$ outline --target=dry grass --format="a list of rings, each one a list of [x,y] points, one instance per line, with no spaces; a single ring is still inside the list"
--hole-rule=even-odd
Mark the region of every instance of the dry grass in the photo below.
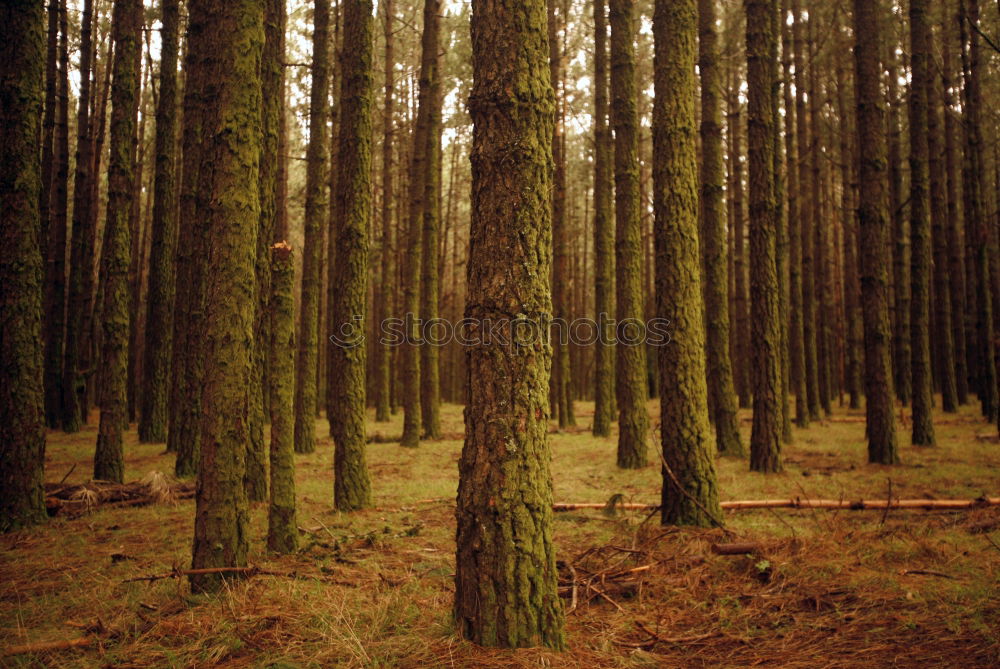
[[[183,580],[123,583],[127,579],[189,565],[194,502],[186,500],[133,509],[100,509],[76,519],[57,518],[45,527],[0,538],[0,645],[71,638],[92,632],[100,646],[3,659],[4,666],[113,667],[540,666],[657,667],[996,667],[1000,659],[1000,509],[958,513],[890,512],[744,511],[727,515],[728,528],[739,538],[764,544],[761,556],[716,557],[708,548],[722,532],[663,528],[641,513],[610,517],[596,511],[556,514],[555,531],[567,608],[576,581],[577,605],[567,621],[567,652],[484,650],[455,638],[450,622],[453,564],[453,503],[462,425],[460,407],[448,406],[443,415],[446,440],[403,450],[391,440],[401,432],[401,417],[369,428],[381,437],[368,446],[377,508],[350,516],[330,511],[332,447],[322,420],[317,453],[297,458],[301,525],[310,529],[298,555],[276,558],[263,554],[266,508],[253,509],[251,563],[297,577],[260,576],[232,583],[222,596],[191,596]],[[941,420],[937,449],[903,448],[904,465],[888,467],[866,465],[862,424],[836,420],[797,433],[797,443],[786,450],[786,473],[769,476],[748,473],[745,461],[719,460],[723,499],[805,496],[857,498],[885,496],[890,477],[894,496],[950,498],[1000,494],[1000,449],[974,435],[989,431],[969,410],[958,420]],[[594,439],[587,430],[591,407],[580,404],[581,429],[552,435],[556,499],[571,502],[601,502],[620,492],[628,502],[657,502],[660,484],[658,467],[626,472],[613,467],[614,440]],[[95,433],[92,428],[77,435],[50,434],[47,480],[58,481],[75,465],[66,484],[87,480]],[[150,472],[173,470],[160,445],[138,445],[129,433],[126,479],[155,481]]]

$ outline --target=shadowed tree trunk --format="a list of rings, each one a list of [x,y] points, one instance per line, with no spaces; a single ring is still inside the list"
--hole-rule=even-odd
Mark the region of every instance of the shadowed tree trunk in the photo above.
[[[670,341],[658,348],[661,385],[661,446],[666,470],[663,474],[661,520],[663,524],[710,526],[721,516],[708,412],[708,391],[705,372],[705,325],[701,286],[698,232],[698,173],[695,112],[698,17],[695,0],[679,0],[657,3],[654,15],[655,58],[654,62],[655,96],[653,112],[653,164],[656,261],[656,317],[668,320],[673,331]],[[710,158],[718,189],[710,195],[718,201],[710,206],[718,220],[718,202],[721,198],[721,138],[718,132],[706,132],[704,111],[701,131],[715,147]],[[722,416],[736,433],[734,397],[731,390],[728,399],[730,413]],[[711,286],[714,304],[725,301],[722,276],[715,276],[722,286]],[[716,220],[708,232],[724,248],[721,221]],[[717,275],[725,275],[725,257],[712,259]],[[714,87],[714,58],[710,55],[709,80]],[[711,100],[710,115],[718,118],[718,103]],[[707,189],[703,186],[703,204]]]
[[[162,0],[161,56],[155,142],[156,160],[146,337],[144,352],[142,405],[138,427],[140,442],[161,442],[167,439],[167,412],[169,389],[169,370],[172,352],[172,330],[175,292],[175,258],[178,231],[177,174],[177,101],[178,83],[177,66],[179,42],[180,0]]]
[[[642,277],[643,245],[640,212],[637,99],[636,95],[634,38],[635,32],[634,0],[611,0],[609,4],[609,21],[611,29],[611,122],[615,135],[614,163],[616,226],[616,335],[617,341],[616,390],[619,413],[619,434],[617,463],[620,468],[641,468],[647,464],[647,433],[649,420],[646,405],[648,396],[645,342],[641,336],[646,329],[635,326],[643,320]]]
[[[774,38],[772,12],[777,11],[773,0],[744,0],[747,16],[748,145],[750,176],[750,233],[751,331],[751,351],[753,402],[753,424],[751,434],[751,471],[776,472],[781,470],[780,335],[779,293],[776,260],[777,240],[774,177],[774,123],[772,86],[775,72],[772,55]]]
[[[721,79],[718,67],[715,0],[698,0],[698,67],[701,78],[701,182],[700,186],[701,222],[701,247],[704,260],[704,310],[707,315],[705,323],[708,391],[710,395],[717,449],[725,455],[744,456],[745,452],[738,430],[737,407],[729,349],[728,268],[725,222],[722,215],[724,177],[720,99]],[[660,39],[668,39],[668,28],[663,28]],[[661,161],[655,159],[654,168]]]
[[[344,4],[344,37],[341,62],[341,109],[339,135],[339,161],[335,204],[338,222],[335,272],[333,284],[336,288],[330,316],[331,331],[363,336],[366,331],[366,306],[369,246],[369,222],[371,215],[371,153],[373,94],[372,88],[374,20],[372,0],[357,0]],[[328,353],[334,374],[330,380],[330,431],[335,446],[334,469],[334,507],[342,512],[360,509],[371,505],[371,484],[366,462],[365,408],[366,404],[366,344],[353,337],[348,337],[341,343],[328,342]]]
[[[323,225],[327,222],[329,197],[327,192],[328,178],[327,172],[329,104],[330,0],[314,0],[314,30],[312,36],[312,75],[306,184],[305,225],[305,239],[303,252],[302,279],[296,383],[295,452],[310,453],[315,450],[315,421],[317,406],[318,328],[321,289],[320,270],[323,236]]]
[[[45,61],[45,12],[42,0],[23,1],[0,4],[0,144],[3,148],[0,169],[0,307],[0,404],[0,533],[43,522],[46,518],[43,489],[45,444],[42,337],[43,266],[39,204],[42,196],[39,136],[42,116]]]
[[[102,254],[102,278],[104,289],[101,318],[102,332],[100,403],[101,414],[94,460],[94,478],[122,483],[124,474],[123,430],[127,428],[127,368],[130,314],[130,294],[128,276],[130,261],[131,232],[129,223],[132,207],[135,158],[133,147],[135,140],[138,91],[136,67],[141,56],[142,0],[115,0],[113,14],[114,67],[111,92],[110,153],[108,169],[108,202]]]
[[[890,225],[885,211],[887,176],[886,161],[885,112],[882,105],[880,49],[881,39],[877,6],[867,0],[854,0],[853,25],[855,33],[855,80],[859,167],[859,205],[858,210],[862,313],[864,332],[864,377],[866,401],[866,424],[869,463],[894,464],[900,462],[893,411],[889,283],[890,252],[889,241]]]
[[[184,180],[201,177],[192,187],[197,189],[201,206],[200,226],[212,241],[209,252],[194,259],[204,265],[203,378],[202,414],[200,418],[200,463],[197,489],[193,557],[193,568],[238,567],[246,565],[249,539],[249,517],[245,487],[245,452],[249,438],[246,416],[251,373],[256,292],[255,259],[260,222],[259,165],[261,154],[261,57],[264,40],[264,3],[260,0],[233,3],[220,0],[193,0],[189,5],[188,59],[193,69],[214,73],[212,87],[219,95],[201,111],[200,124],[201,149],[199,159],[203,167],[193,174],[184,173]],[[191,575],[193,592],[215,591],[222,586],[224,578],[218,574]],[[194,96],[205,96],[209,91],[206,78],[198,77]]]
[[[601,334],[596,345],[594,376],[595,410],[592,429],[593,436],[610,436],[613,418],[614,388],[614,348],[611,344],[614,334],[609,322],[613,315],[614,275],[614,220],[612,214],[611,138],[608,123],[608,86],[606,0],[593,0],[595,35],[594,76],[594,216],[595,314]]]
[[[44,312],[43,332],[45,332],[44,357],[45,420],[48,427],[55,428],[60,426],[62,394],[62,341],[56,351],[53,324],[55,315],[53,311],[53,282],[50,274],[54,268],[50,251],[51,239],[53,233],[51,215],[52,185],[56,167],[54,157],[55,119],[57,103],[57,47],[59,40],[59,3],[50,0],[47,9],[47,36],[44,103],[41,127],[41,185],[39,198],[40,232],[40,244],[47,255],[43,258],[46,274],[44,285]]]
[[[917,445],[934,445],[935,439],[931,413],[932,405],[932,391],[930,341],[930,298],[931,256],[930,221],[928,207],[928,92],[930,77],[930,31],[927,0],[911,0],[909,8],[911,59],[911,88],[909,96],[910,124],[910,231],[912,247],[911,254],[911,327],[913,413],[912,444]]]
[[[387,318],[394,316],[392,308],[396,274],[393,234],[395,207],[395,194],[393,176],[393,147],[395,135],[394,108],[395,67],[394,44],[394,0],[383,0],[382,7],[384,14],[384,88],[382,162],[382,209],[381,268],[379,290],[379,316],[383,322]],[[376,422],[386,422],[390,420],[391,398],[391,368],[392,348],[388,343],[374,342],[376,357]]]
[[[517,316],[528,331],[530,346],[480,342],[466,349],[469,402],[465,412],[466,436],[459,465],[460,476],[457,509],[455,618],[460,636],[485,646],[516,647],[542,645],[560,649],[564,646],[562,607],[557,594],[557,576],[552,533],[552,489],[547,438],[551,352],[546,335],[551,312],[550,273],[552,157],[551,152],[555,98],[549,80],[545,0],[474,0],[472,9],[473,85],[469,108],[474,125],[472,154],[472,213],[466,318],[503,323],[510,334]]]

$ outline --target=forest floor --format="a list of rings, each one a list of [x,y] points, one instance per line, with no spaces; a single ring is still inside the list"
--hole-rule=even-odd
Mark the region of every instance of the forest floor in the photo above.
[[[453,594],[454,506],[462,431],[461,407],[443,408],[445,439],[404,450],[391,440],[401,434],[401,413],[389,424],[370,424],[369,460],[377,508],[349,515],[331,511],[333,450],[324,420],[317,420],[318,450],[296,458],[302,551],[279,559],[265,554],[266,504],[252,509],[251,564],[282,575],[260,574],[234,583],[220,596],[191,596],[185,579],[125,582],[189,566],[194,500],[135,508],[100,508],[76,518],[55,517],[47,526],[0,537],[0,647],[91,636],[88,647],[0,658],[2,666],[93,667],[318,667],[341,666],[458,667],[851,667],[1000,667],[1000,507],[957,512],[770,510],[726,511],[729,532],[659,527],[657,513],[584,511],[556,513],[554,531],[567,610],[567,651],[482,649],[456,638],[449,619]],[[900,467],[867,465],[861,413],[838,408],[830,419],[796,432],[796,443],[785,450],[785,473],[767,476],[748,472],[746,460],[719,459],[721,499],[813,498],[874,499],[892,497],[953,499],[1000,495],[1000,451],[995,431],[967,407],[958,416],[937,414],[937,448],[903,447]],[[617,493],[627,502],[658,503],[661,481],[658,463],[637,471],[618,471],[614,465],[615,438],[595,439],[588,433],[593,405],[577,403],[579,428],[551,435],[556,502],[604,502]],[[47,481],[85,482],[90,474],[96,419],[77,435],[49,434]],[[138,445],[134,429],[126,437],[126,481],[173,470],[173,458],[159,445]],[[758,541],[763,547],[754,557],[714,555],[712,542]],[[742,412],[745,439],[749,438],[749,412]]]

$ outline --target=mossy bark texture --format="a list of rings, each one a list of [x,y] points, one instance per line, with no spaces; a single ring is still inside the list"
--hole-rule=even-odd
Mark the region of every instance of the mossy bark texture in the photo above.
[[[745,0],[747,16],[746,36],[747,48],[750,226],[751,352],[753,398],[753,423],[751,433],[751,470],[765,472],[781,471],[781,373],[779,291],[776,260],[777,229],[774,181],[774,134],[777,130],[774,124],[772,82],[775,70],[772,55],[774,39],[772,14],[776,9],[773,0]]]
[[[552,531],[552,488],[547,437],[551,348],[546,336],[550,314],[552,141],[554,98],[549,78],[545,0],[473,0],[472,29],[474,84],[469,106],[474,125],[472,155],[472,213],[466,318],[511,324],[518,318],[535,334],[522,346],[483,342],[466,350],[469,402],[465,411],[466,437],[459,465],[455,613],[459,635],[484,646],[515,647],[538,645],[563,648],[563,611],[559,600]]]
[[[321,286],[320,271],[324,225],[328,218],[328,176],[327,172],[329,104],[330,0],[316,0],[314,4],[312,44],[312,80],[307,158],[305,219],[305,245],[303,251],[302,280],[296,384],[295,450],[299,453],[312,453],[315,449],[315,422],[317,401],[318,331]]]
[[[102,335],[100,401],[101,413],[94,462],[94,479],[123,482],[124,472],[124,452],[122,434],[127,425],[127,372],[130,317],[130,287],[128,279],[131,250],[130,216],[134,192],[135,158],[133,147],[135,139],[138,90],[138,79],[135,74],[141,55],[141,31],[143,23],[142,0],[116,0],[114,5],[112,34],[114,45],[114,56],[111,98],[110,151],[108,170],[108,200],[101,268],[104,291],[102,303]]]
[[[180,0],[163,0],[161,7],[162,20],[159,95],[156,112],[155,167],[151,252],[149,262],[149,281],[144,349],[143,388],[138,430],[140,441],[146,443],[167,441],[169,382],[172,347],[172,330],[175,290],[175,258],[178,231],[177,174],[177,112],[178,76],[177,69],[179,42]]]
[[[595,314],[603,334],[595,346],[594,394],[595,408],[592,430],[594,436],[605,437],[611,435],[611,424],[614,419],[614,349],[610,342],[614,334],[607,322],[613,315],[614,281],[614,219],[612,213],[611,137],[608,122],[608,68],[606,0],[594,0],[593,5],[595,30],[594,53],[594,229]]]
[[[653,192],[655,223],[656,316],[671,322],[671,341],[658,349],[661,386],[661,447],[668,472],[664,472],[661,515],[662,524],[711,526],[721,516],[716,478],[715,459],[708,414],[708,394],[705,372],[705,332],[698,233],[698,172],[695,112],[698,13],[695,0],[658,1],[654,15],[655,58],[654,63],[655,97],[653,111]],[[721,176],[721,149],[718,153],[717,171]],[[725,275],[724,256],[720,264]]]
[[[42,0],[18,0],[0,4],[0,146],[4,147],[0,165],[0,311],[0,437],[0,533],[43,522],[46,517],[43,489],[45,444],[42,337],[43,260],[40,248],[41,226],[39,207],[41,188],[39,136],[42,114],[45,59],[45,12]]]
[[[381,6],[384,16],[384,76],[383,127],[382,158],[381,263],[378,312],[383,320],[394,315],[393,307],[397,280],[395,259],[396,251],[394,247],[395,187],[393,163],[395,130],[394,115],[395,61],[395,41],[394,37],[395,15],[394,0],[383,0]],[[392,385],[391,363],[393,348],[388,343],[372,342],[376,349],[376,371],[375,388],[376,422],[386,422],[390,420]]]
[[[366,332],[366,302],[369,252],[369,223],[371,215],[371,161],[373,93],[373,44],[374,22],[372,0],[353,0],[343,5],[344,40],[341,58],[341,109],[339,135],[339,163],[335,204],[338,222],[333,306],[330,317],[332,332],[361,334]],[[337,345],[331,340],[328,345],[331,366],[336,372],[330,379],[330,432],[335,445],[334,466],[334,507],[345,512],[365,508],[371,504],[371,484],[366,462],[365,410],[366,406],[366,344],[362,341],[348,341]]]
[[[864,374],[869,463],[896,464],[899,459],[893,404],[889,284],[889,271],[891,256],[889,244],[889,224],[885,209],[887,176],[886,155],[885,113],[880,92],[881,75],[879,53],[881,34],[876,5],[866,0],[854,0],[855,62],[855,77],[859,166],[859,204],[858,211],[862,313],[864,332]]]
[[[268,550],[277,553],[293,553],[298,543],[294,470],[294,409],[293,405],[295,350],[294,325],[294,272],[292,250],[286,243],[280,242],[271,248],[271,294],[269,302],[269,330],[270,334],[268,387],[271,425],[270,456],[270,498],[267,543]]]
[[[737,404],[730,353],[730,324],[728,304],[728,254],[723,204],[724,166],[723,162],[720,91],[721,80],[718,65],[715,0],[698,0],[698,67],[701,78],[701,177],[700,181],[701,243],[704,270],[705,319],[708,392],[711,397],[717,450],[724,455],[741,456],[746,453],[738,430]]]
[[[202,205],[199,226],[212,242],[194,262],[204,265],[203,375],[202,412],[200,418],[200,460],[197,484],[193,568],[245,566],[247,560],[249,532],[247,495],[244,485],[246,449],[249,438],[247,420],[256,297],[255,262],[260,211],[259,192],[259,166],[261,146],[261,98],[260,71],[264,34],[264,0],[190,2],[188,46],[192,66],[212,76],[198,77],[194,96],[214,95],[212,105],[203,108],[199,120],[200,149],[198,158],[203,168],[183,178],[199,180],[190,186],[198,191]],[[191,576],[192,591],[215,591],[224,579],[217,574]]]
[[[615,134],[614,165],[616,224],[616,289],[617,345],[616,390],[619,413],[619,435],[617,463],[620,468],[641,468],[647,464],[647,437],[649,420],[646,405],[648,397],[645,342],[636,343],[631,339],[645,330],[634,326],[644,318],[642,291],[643,246],[640,207],[638,144],[638,124],[635,64],[635,49],[636,19],[634,15],[634,0],[611,0],[609,4],[611,75],[611,123]]]

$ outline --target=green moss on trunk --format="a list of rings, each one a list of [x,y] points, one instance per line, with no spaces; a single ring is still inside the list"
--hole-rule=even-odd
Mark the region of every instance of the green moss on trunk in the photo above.
[[[484,646],[516,647],[541,645],[562,649],[564,642],[552,532],[552,488],[547,434],[551,348],[545,335],[550,320],[551,216],[553,94],[549,79],[545,0],[473,0],[472,27],[474,85],[469,105],[473,121],[472,176],[472,213],[466,318],[510,324],[515,317],[527,321],[536,336],[526,347],[484,343],[466,349],[469,402],[465,411],[466,437],[459,464],[455,612],[459,635]]]
[[[42,522],[46,519],[43,489],[45,446],[42,339],[43,258],[40,251],[41,221],[39,211],[41,176],[39,140],[45,61],[45,12],[41,0],[10,2],[0,5],[0,146],[4,147],[0,165],[0,297],[0,412],[4,416],[0,423],[0,533]]]

